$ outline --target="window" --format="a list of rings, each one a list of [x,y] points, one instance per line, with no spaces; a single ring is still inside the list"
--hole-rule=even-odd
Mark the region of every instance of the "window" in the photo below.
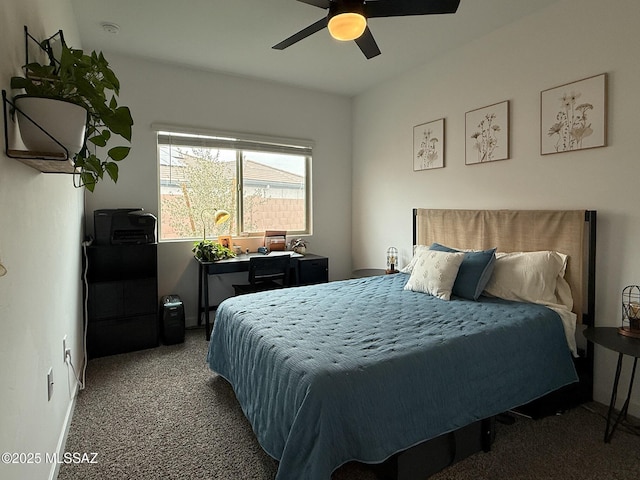
[[[293,234],[310,234],[310,188],[311,144],[295,140],[254,138],[241,139],[229,134],[220,135],[170,132],[158,129],[158,148],[160,204],[159,238],[163,240],[200,239],[206,231],[206,237],[215,239],[220,235],[244,236],[262,235],[265,230],[284,230]],[[220,225],[215,225],[213,219],[214,211],[224,209],[231,214],[230,220]]]

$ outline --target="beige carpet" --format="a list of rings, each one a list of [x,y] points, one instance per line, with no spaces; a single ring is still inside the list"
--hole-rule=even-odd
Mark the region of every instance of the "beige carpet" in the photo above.
[[[97,452],[97,464],[61,465],[59,480],[172,479],[250,479],[269,480],[275,477],[277,463],[262,451],[227,382],[209,371],[205,363],[207,344],[202,330],[187,331],[186,343],[91,360],[87,370],[87,388],[79,394],[66,448],[66,452]],[[622,428],[617,430],[610,445],[603,442],[605,421],[601,415],[605,411],[602,405],[593,403],[564,414],[535,421],[519,417],[513,425],[497,424],[497,436],[491,452],[477,454],[430,478],[434,480],[538,480],[544,479],[581,480],[640,480],[640,437]],[[376,476],[368,466],[349,463],[334,472],[333,480],[375,480]]]

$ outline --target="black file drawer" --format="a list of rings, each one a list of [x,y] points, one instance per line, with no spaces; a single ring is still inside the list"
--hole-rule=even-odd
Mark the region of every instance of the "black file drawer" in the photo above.
[[[158,300],[157,289],[157,244],[145,244],[143,245],[108,245],[92,246],[87,249],[88,309],[87,348],[89,358],[121,353],[158,346],[159,342]]]
[[[112,318],[92,321],[87,332],[87,341],[90,358],[129,352],[159,346],[159,327],[157,314],[130,317]]]
[[[298,285],[307,285],[328,282],[328,258],[310,254],[298,259],[298,264],[297,281]]]

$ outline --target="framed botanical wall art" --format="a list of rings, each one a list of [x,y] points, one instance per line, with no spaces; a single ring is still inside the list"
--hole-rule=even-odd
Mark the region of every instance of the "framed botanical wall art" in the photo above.
[[[438,168],[444,168],[444,118],[415,126],[413,130],[413,167],[414,171]]]
[[[469,165],[507,159],[509,158],[509,100],[470,111],[465,113],[465,164]]]
[[[551,154],[606,146],[607,130],[607,77],[606,73],[549,89],[541,92],[541,155]]]

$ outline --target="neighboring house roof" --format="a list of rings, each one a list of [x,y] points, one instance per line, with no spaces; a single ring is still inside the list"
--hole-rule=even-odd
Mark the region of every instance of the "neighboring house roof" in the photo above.
[[[245,161],[243,176],[245,180],[250,182],[263,184],[268,183],[276,183],[282,186],[289,185],[293,185],[298,186],[304,182],[304,177],[281,169],[275,168],[249,159]],[[173,156],[170,155],[169,148],[161,146],[159,150],[160,178],[161,184],[175,184],[185,182],[185,168],[194,157],[181,153],[172,152]],[[230,176],[234,175],[235,164],[231,162],[225,163],[228,167]]]
[[[271,167],[248,159],[245,162],[243,174],[245,180],[258,180],[267,182],[271,181],[281,183],[301,184],[304,180],[303,177],[287,171]]]

